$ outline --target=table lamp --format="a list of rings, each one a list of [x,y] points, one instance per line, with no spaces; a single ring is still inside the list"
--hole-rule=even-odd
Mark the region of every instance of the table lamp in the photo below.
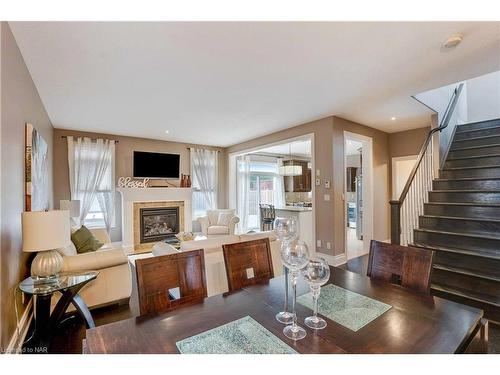
[[[71,219],[71,225],[74,227],[79,227],[80,225],[80,200],[60,200],[60,210],[67,210],[69,211],[69,215]]]
[[[22,225],[23,247],[23,252],[38,252],[31,265],[31,276],[36,279],[49,279],[55,277],[62,267],[63,261],[62,257],[56,249],[66,247],[70,242],[70,228],[69,211],[63,210],[56,210],[52,211],[44,211],[22,212]]]

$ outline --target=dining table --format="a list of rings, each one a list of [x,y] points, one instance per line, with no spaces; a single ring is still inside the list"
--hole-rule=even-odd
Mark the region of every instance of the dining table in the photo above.
[[[262,329],[260,338],[273,338],[267,348],[279,348],[286,353],[313,354],[342,354],[427,353],[432,354],[473,353],[487,353],[488,325],[482,310],[428,294],[417,293],[400,286],[372,279],[343,269],[330,266],[330,278],[322,288],[324,303],[320,304],[319,314],[328,322],[326,328],[318,330],[311,329],[304,325],[304,318],[313,314],[308,302],[309,286],[305,280],[299,278],[297,285],[297,298],[296,308],[298,324],[306,329],[307,334],[304,339],[293,341],[282,333],[284,325],[276,320],[275,315],[284,308],[284,276],[276,277],[266,282],[246,287],[235,292],[208,297],[200,303],[156,315],[139,316],[86,330],[86,353],[100,354],[185,353],[186,348],[201,348],[196,345],[196,337],[203,337],[208,352],[213,353],[214,346],[207,335],[223,327],[242,321],[250,331]],[[333,293],[334,303],[326,298],[328,293]]]

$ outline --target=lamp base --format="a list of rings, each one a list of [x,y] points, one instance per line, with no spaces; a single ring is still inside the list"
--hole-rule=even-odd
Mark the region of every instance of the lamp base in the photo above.
[[[40,279],[47,279],[56,276],[62,268],[63,262],[63,258],[56,250],[45,251],[39,252],[33,260],[31,266],[31,276]]]

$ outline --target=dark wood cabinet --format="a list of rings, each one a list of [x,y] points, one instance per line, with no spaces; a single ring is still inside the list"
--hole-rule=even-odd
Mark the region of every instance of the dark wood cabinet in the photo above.
[[[310,166],[310,162],[301,160],[285,160],[282,165],[289,165],[293,164],[302,166],[302,175],[298,176],[284,176],[284,182],[285,192],[308,192],[312,191],[312,172]]]

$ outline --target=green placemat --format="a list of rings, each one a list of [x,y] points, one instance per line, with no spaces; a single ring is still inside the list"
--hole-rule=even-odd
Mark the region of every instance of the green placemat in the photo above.
[[[390,309],[392,306],[354,292],[349,291],[341,287],[330,284],[321,288],[321,292],[318,303],[318,312],[322,315],[354,331],[358,330],[378,317]],[[311,292],[298,297],[297,302],[309,308],[313,309],[313,302]]]
[[[268,330],[249,316],[242,318],[177,342],[176,345],[181,354],[293,354],[297,352],[291,348]]]

